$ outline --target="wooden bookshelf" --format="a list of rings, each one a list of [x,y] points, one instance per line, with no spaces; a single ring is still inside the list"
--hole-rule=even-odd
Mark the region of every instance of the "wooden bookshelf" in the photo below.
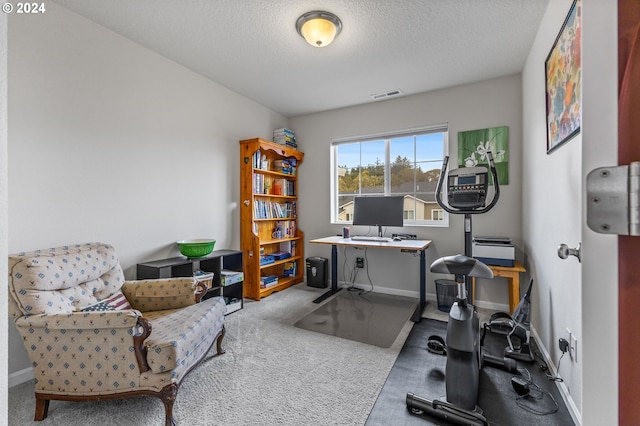
[[[241,249],[244,255],[244,296],[256,300],[303,281],[304,265],[304,235],[298,224],[298,169],[303,160],[304,154],[296,149],[258,138],[240,141],[241,204],[240,209],[240,221]],[[271,263],[263,264],[262,260],[279,252],[291,253],[291,257],[284,259],[276,259]],[[261,277],[277,277],[277,283],[265,287],[261,285]],[[292,264],[295,269],[294,273],[290,273]]]

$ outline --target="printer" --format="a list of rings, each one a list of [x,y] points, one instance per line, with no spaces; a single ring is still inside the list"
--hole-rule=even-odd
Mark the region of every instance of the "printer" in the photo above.
[[[513,267],[515,263],[515,248],[510,238],[502,237],[475,237],[472,241],[472,256],[477,259],[488,265]]]

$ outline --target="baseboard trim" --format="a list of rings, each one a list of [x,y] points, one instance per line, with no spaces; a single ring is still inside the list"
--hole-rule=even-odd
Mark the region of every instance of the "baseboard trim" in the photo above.
[[[8,374],[8,387],[10,388],[17,385],[27,382],[34,379],[33,368],[29,367],[22,370],[12,373]]]
[[[419,291],[397,289],[379,286],[375,286],[372,292],[416,298],[419,298]],[[509,310],[509,305],[507,304],[476,300],[474,305],[480,308],[508,312]],[[425,297],[427,301],[437,302],[437,298],[436,294],[427,293]],[[365,290],[369,290],[371,287],[364,284],[355,284],[354,287]],[[344,287],[348,287],[352,284],[345,282],[339,282],[340,285]]]
[[[504,312],[509,312],[509,305],[507,304],[498,303],[478,300],[474,301],[474,305],[478,308]]]
[[[565,383],[563,382],[555,382],[562,397],[575,424],[578,426],[582,425],[581,418],[581,414],[572,397]],[[535,328],[532,325],[531,329],[531,333],[538,345],[538,347],[542,354],[550,370],[550,373],[555,376],[558,374],[557,367],[551,360],[551,357],[546,347],[541,344],[542,341],[539,336]]]

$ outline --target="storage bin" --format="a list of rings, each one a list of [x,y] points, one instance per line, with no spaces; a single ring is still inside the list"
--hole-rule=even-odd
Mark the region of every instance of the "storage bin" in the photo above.
[[[439,310],[443,312],[450,312],[452,306],[455,302],[457,297],[457,283],[453,280],[448,280],[442,279],[440,280],[435,280],[436,287],[437,305]]]

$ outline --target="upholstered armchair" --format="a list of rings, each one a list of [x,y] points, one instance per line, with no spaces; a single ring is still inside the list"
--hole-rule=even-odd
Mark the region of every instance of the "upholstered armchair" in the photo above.
[[[50,400],[80,401],[122,398],[149,394],[161,399],[165,407],[166,425],[175,425],[172,410],[181,381],[201,361],[216,341],[218,355],[223,353],[221,342],[224,336],[225,303],[220,296],[201,301],[207,287],[190,277],[126,282],[114,247],[103,243],[90,243],[9,255],[9,311],[21,336],[32,363],[35,379],[35,421],[43,420],[47,415]]]

